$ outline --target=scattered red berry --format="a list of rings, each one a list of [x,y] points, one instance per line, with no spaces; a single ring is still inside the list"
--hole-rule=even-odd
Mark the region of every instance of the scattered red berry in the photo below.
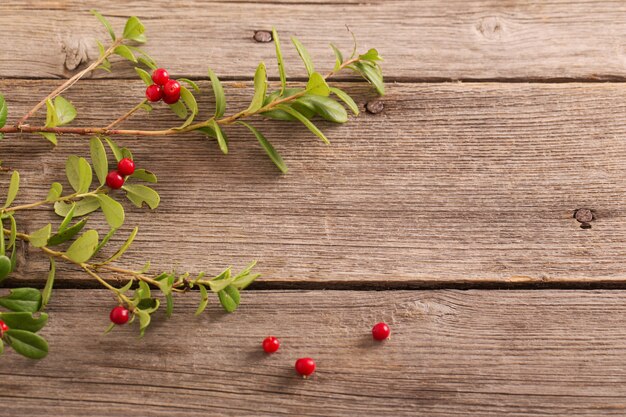
[[[146,98],[151,102],[157,102],[162,99],[163,95],[163,90],[161,86],[154,84],[149,86],[146,89]]]
[[[168,104],[173,104],[177,102],[180,98],[180,94],[181,86],[179,82],[175,80],[170,80],[163,86],[163,101]]]
[[[111,310],[110,315],[110,321],[117,325],[122,325],[128,322],[129,318],[129,310],[122,306],[116,306]]]
[[[295,365],[295,369],[298,374],[304,377],[308,377],[315,371],[316,365],[315,361],[311,358],[301,358],[296,361]]]
[[[372,331],[372,335],[375,340],[381,341],[386,339],[389,338],[390,334],[390,330],[389,326],[385,323],[384,322],[380,322],[373,326]]]
[[[106,185],[112,189],[118,189],[122,187],[124,183],[124,177],[117,171],[116,170],[109,172],[109,173],[106,178]]]
[[[269,354],[276,352],[279,348],[280,346],[280,342],[277,338],[273,336],[269,336],[263,340],[262,346],[264,351]]]
[[[159,86],[163,86],[170,80],[168,72],[165,69],[161,68],[157,68],[159,69],[154,70],[152,74],[152,79],[155,84]]]
[[[133,160],[129,158],[122,158],[118,163],[117,167],[117,171],[120,175],[124,176],[128,176],[133,174],[135,170],[135,164]]]
[[[3,337],[4,333],[5,332],[9,330],[9,328],[7,324],[3,321],[0,320],[0,338]]]

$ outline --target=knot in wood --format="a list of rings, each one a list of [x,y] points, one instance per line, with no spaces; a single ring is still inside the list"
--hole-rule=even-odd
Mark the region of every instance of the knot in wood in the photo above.
[[[266,30],[257,30],[259,31],[255,31],[253,38],[256,42],[263,43],[268,43],[272,41],[273,37],[271,32]]]
[[[384,105],[383,101],[376,99],[377,100],[372,100],[367,102],[365,106],[366,110],[370,113],[372,114],[376,114],[382,112],[384,109]]]
[[[66,69],[71,71],[76,69],[78,67],[83,63],[89,61],[88,56],[86,44],[82,38],[71,37],[63,40],[61,47],[64,54],[65,54],[64,65]]]
[[[583,208],[581,208],[576,210],[574,217],[578,222],[583,223],[588,223],[592,221],[594,217],[592,211],[589,209]]]

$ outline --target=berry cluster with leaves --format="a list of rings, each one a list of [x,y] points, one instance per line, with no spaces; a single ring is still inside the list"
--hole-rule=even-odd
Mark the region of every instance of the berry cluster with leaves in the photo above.
[[[130,150],[117,145],[110,137],[118,135],[134,137],[200,134],[216,140],[220,151],[228,153],[229,143],[225,127],[237,123],[247,127],[279,170],[286,174],[287,168],[283,159],[263,134],[246,120],[254,116],[301,123],[325,143],[330,142],[313,121],[316,116],[335,123],[347,123],[348,115],[342,102],[358,116],[359,111],[355,101],[344,91],[328,85],[327,80],[343,70],[351,70],[363,76],[382,96],[384,89],[379,53],[373,48],[361,55],[356,55],[356,45],[350,57],[345,59],[337,47],[331,45],[336,57],[335,67],[326,75],[316,72],[308,52],[295,37],[292,41],[306,68],[309,78],[305,86],[289,89],[278,34],[273,30],[281,88],[269,92],[265,63],[259,64],[254,76],[254,94],[247,109],[226,116],[226,97],[221,82],[210,68],[208,74],[215,99],[215,114],[207,120],[195,121],[199,111],[195,95],[201,91],[195,82],[184,78],[174,79],[137,45],[146,42],[145,28],[137,17],[129,17],[120,38],[109,23],[99,12],[92,11],[109,32],[112,43],[107,47],[99,42],[99,58],[51,92],[15,123],[7,125],[8,105],[0,94],[0,137],[14,133],[37,133],[56,146],[60,135],[89,136],[89,159],[74,155],[67,157],[65,172],[71,190],[66,193],[60,181],[52,183],[45,198],[31,203],[14,205],[20,189],[19,171],[0,167],[0,171],[12,171],[4,203],[0,209],[0,284],[17,268],[17,245],[29,245],[49,259],[50,266],[45,288],[12,288],[8,295],[0,297],[0,306],[7,310],[0,313],[0,354],[6,345],[24,356],[37,359],[47,356],[48,344],[38,333],[47,323],[48,317],[44,311],[52,295],[57,261],[72,264],[112,292],[117,305],[110,312],[111,324],[109,329],[138,320],[141,336],[150,324],[152,314],[164,305],[168,318],[173,312],[173,293],[196,293],[200,299],[196,314],[202,314],[209,301],[209,293],[214,293],[225,310],[232,313],[240,304],[240,293],[260,275],[252,272],[254,262],[236,274],[229,268],[210,278],[204,273],[151,272],[149,260],[139,269],[129,269],[119,266],[118,261],[132,244],[139,230],[137,226],[124,232],[125,208],[121,201],[125,197],[134,207],[156,209],[161,200],[153,185],[157,183],[156,174],[137,165]],[[112,71],[110,58],[117,55],[135,64],[135,71],[147,85],[146,96],[127,112],[104,127],[68,127],[78,114],[75,107],[61,95],[85,75],[98,69]],[[140,110],[151,111],[153,105],[162,100],[184,123],[164,130],[129,130],[116,127]],[[20,230],[21,216],[30,209],[47,205],[61,218],[58,225],[48,224],[30,233]],[[97,213],[102,213],[108,226],[107,232],[87,228],[88,219]],[[46,119],[44,125],[32,125],[26,122],[45,105]],[[124,243],[112,249],[109,240],[118,232],[128,233]],[[127,282],[120,289],[110,283],[123,277]]]

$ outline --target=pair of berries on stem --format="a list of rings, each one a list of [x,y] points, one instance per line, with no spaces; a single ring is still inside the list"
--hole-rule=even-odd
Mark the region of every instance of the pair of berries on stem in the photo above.
[[[313,358],[307,357],[296,359],[295,365],[295,369],[297,373],[305,378],[313,374],[316,368],[316,364]],[[373,339],[380,341],[387,340],[390,336],[390,328],[385,322],[380,322],[372,327],[372,335]],[[269,354],[275,353],[280,348],[280,342],[275,336],[269,336],[263,340],[262,345],[264,351]]]
[[[162,68],[154,70],[151,77],[154,83],[146,88],[146,97],[149,102],[157,102],[162,99],[166,104],[173,104],[179,101],[181,93],[181,85],[177,80],[171,79],[168,72]]]
[[[133,160],[129,158],[122,158],[118,163],[116,170],[110,171],[106,177],[106,184],[109,188],[114,189],[118,189],[123,186],[125,181],[125,177],[133,174],[135,170],[135,164]]]

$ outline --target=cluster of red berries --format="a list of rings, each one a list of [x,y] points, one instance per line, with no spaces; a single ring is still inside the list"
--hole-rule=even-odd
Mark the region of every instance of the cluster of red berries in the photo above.
[[[112,189],[118,189],[123,186],[125,181],[125,177],[133,174],[135,170],[135,164],[133,160],[129,158],[122,158],[118,163],[116,170],[110,171],[106,177],[106,185]]]
[[[314,359],[307,357],[296,359],[295,365],[295,369],[298,374],[306,378],[314,373],[316,366]],[[383,341],[390,337],[390,328],[386,323],[380,322],[373,326],[372,331],[372,338],[378,341]],[[275,336],[269,336],[263,340],[262,346],[264,351],[269,354],[275,353],[280,348],[280,342]]]
[[[9,328],[4,321],[0,320],[0,338],[2,338],[3,337],[5,332],[9,330]]]
[[[314,359],[307,357],[296,359],[295,365],[295,369],[298,374],[306,378],[314,373],[316,366]],[[110,321],[117,325],[122,325],[127,323],[130,317],[130,313],[128,309],[123,306],[115,306],[110,313]],[[390,336],[390,328],[386,323],[380,322],[373,326],[372,331],[372,338],[379,341],[387,340]],[[263,340],[262,345],[263,350],[267,353],[270,354],[277,352],[280,346],[280,340],[273,336],[269,336]],[[0,328],[4,323],[0,321]]]
[[[146,88],[146,98],[151,102],[157,102],[162,99],[166,104],[174,104],[180,99],[181,89],[180,83],[176,79],[171,79],[167,71],[163,68],[159,68],[154,70],[151,76],[154,83]]]

